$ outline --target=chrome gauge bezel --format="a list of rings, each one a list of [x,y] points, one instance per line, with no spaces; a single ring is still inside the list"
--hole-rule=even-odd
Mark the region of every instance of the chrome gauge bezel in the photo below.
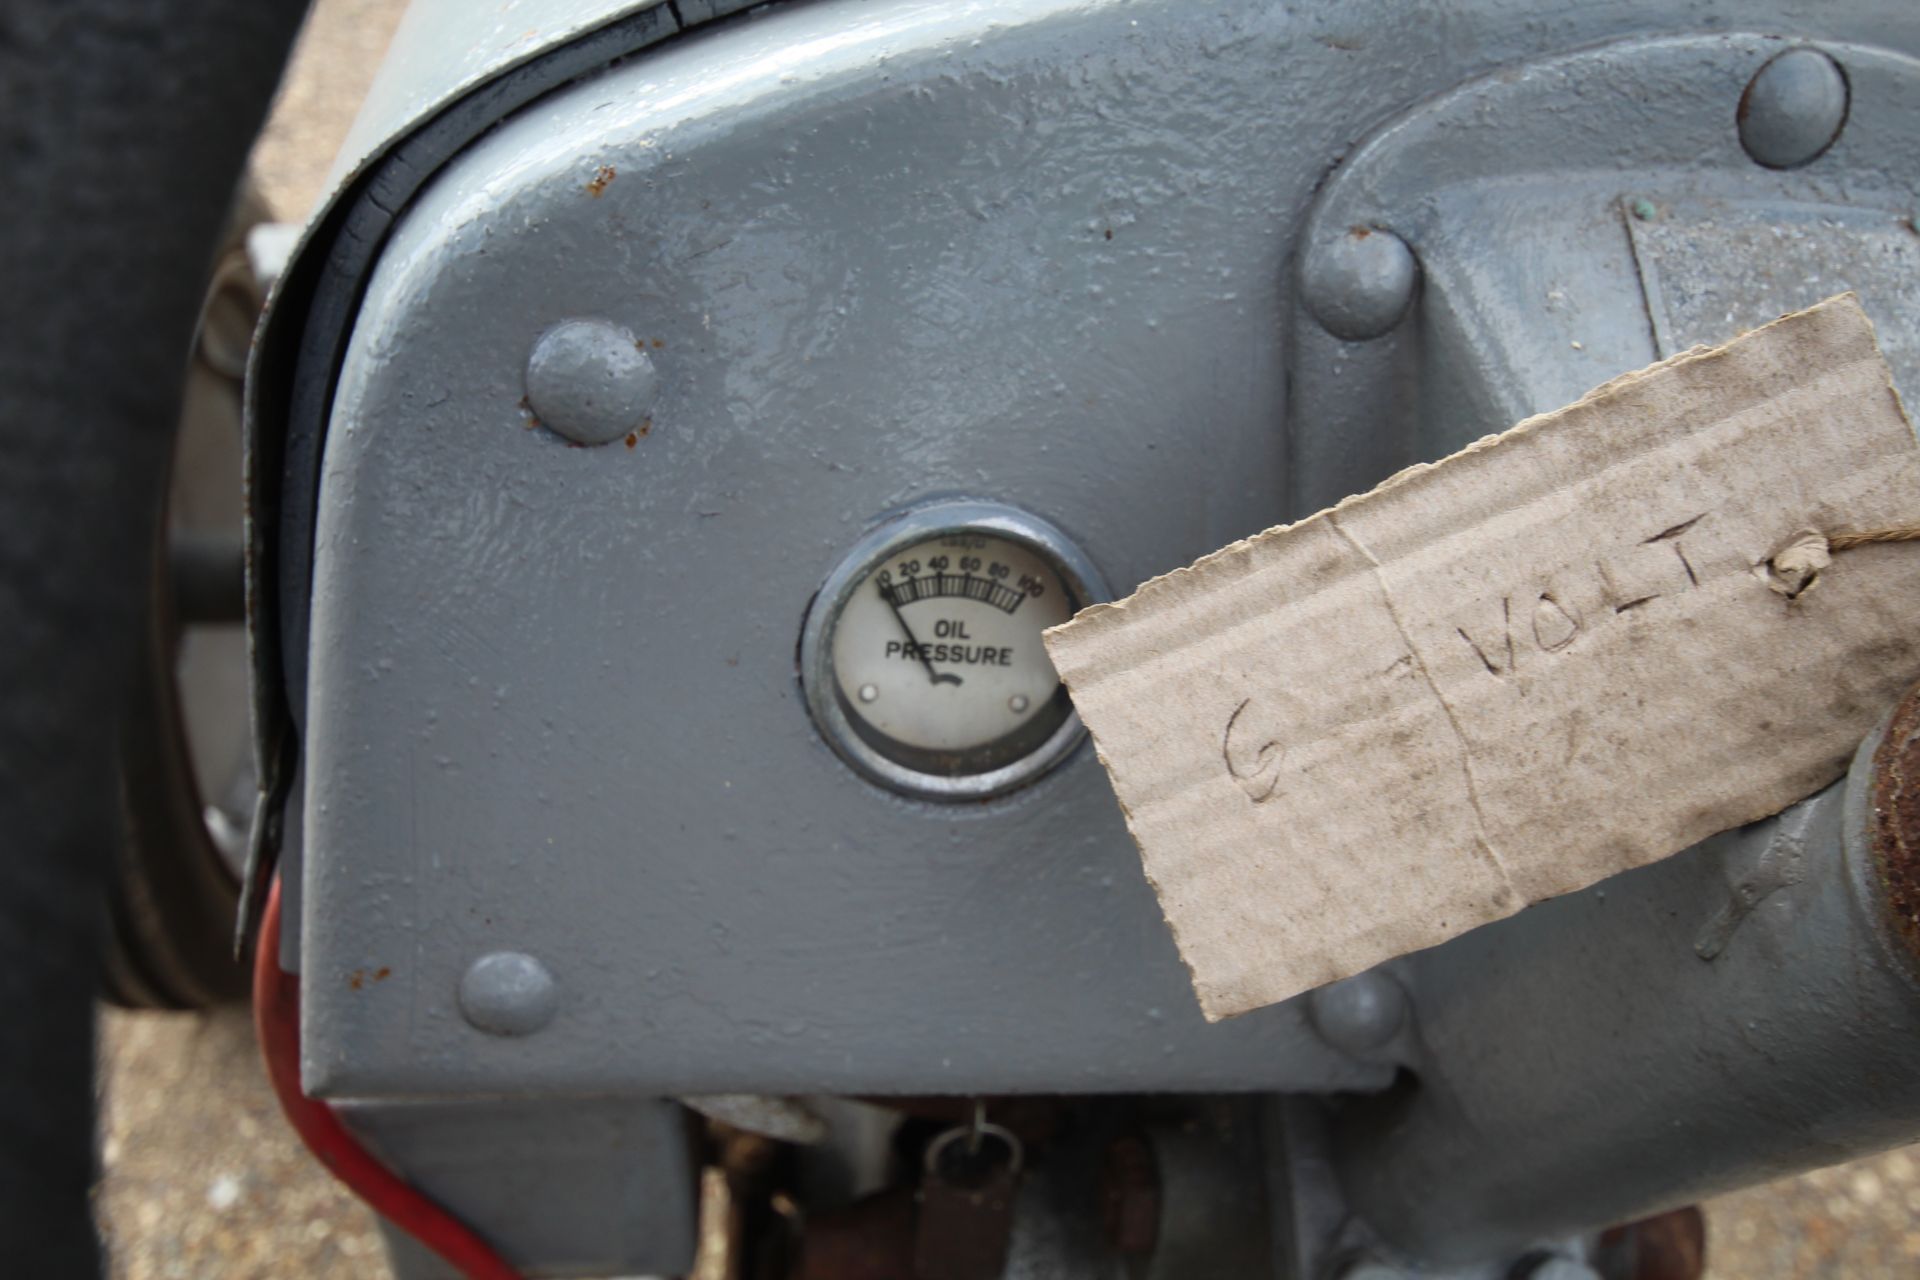
[[[1074,611],[1110,598],[1101,575],[1084,553],[1057,527],[1036,515],[999,503],[971,500],[948,500],[917,506],[892,517],[862,538],[828,576],[810,604],[802,629],[799,659],[804,700],[818,730],[841,758],[866,778],[900,794],[939,801],[982,800],[1003,795],[1033,782],[1070,756],[1085,738],[1085,730],[1072,708],[1055,730],[1019,758],[979,773],[945,774],[920,771],[889,757],[868,742],[848,715],[833,666],[833,635],[851,594],[893,555],[931,538],[964,532],[1016,541],[1045,559],[1071,594]]]

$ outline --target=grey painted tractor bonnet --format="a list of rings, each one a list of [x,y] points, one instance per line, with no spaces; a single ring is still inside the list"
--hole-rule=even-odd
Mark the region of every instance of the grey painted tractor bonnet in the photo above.
[[[1158,1135],[1161,1274],[1375,1274],[1418,1255],[1489,1277],[1523,1255],[1586,1268],[1580,1233],[1729,1184],[1920,1134],[1920,1065],[1889,1050],[1920,1030],[1920,1006],[1858,853],[1872,768],[1786,816],[1321,992],[1214,1027],[1202,1021],[1099,764],[1085,748],[960,802],[889,780],[824,735],[796,661],[819,591],[876,532],[942,502],[994,503],[1055,531],[1115,594],[1669,353],[1852,286],[1862,293],[1904,386],[1918,383],[1920,12],[1868,4],[1531,3],[795,0],[724,18],[713,7],[544,2],[479,19],[458,3],[417,4],[267,327],[254,365],[255,615],[263,749],[285,749],[286,848],[308,1091],[357,1107],[398,1164],[427,1159],[457,1111],[517,1099],[492,1119],[504,1144],[544,1131],[583,1168],[692,1179],[674,1095],[1236,1095],[1206,1142]],[[651,1210],[658,1249],[602,1240],[605,1268],[684,1265],[693,1197],[664,1195]],[[1084,1240],[1019,1219],[1006,1274],[1096,1274]],[[444,1177],[444,1195],[538,1261],[549,1240],[481,1179]],[[1695,942],[1782,840],[1801,858],[1702,955]],[[585,1105],[622,1115],[630,1147],[579,1155]],[[1235,1185],[1260,1238],[1205,1230]],[[1028,1170],[1029,1200],[1079,1167],[1063,1154]],[[1315,1098],[1354,1094],[1331,1123]]]

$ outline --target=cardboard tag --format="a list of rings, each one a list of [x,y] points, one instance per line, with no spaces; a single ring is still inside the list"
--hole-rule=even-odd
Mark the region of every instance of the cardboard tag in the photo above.
[[[1847,294],[1715,348],[1686,352],[1295,524],[1237,543],[1047,633],[1048,648],[1105,763],[1208,1019],[1259,1008],[1680,850],[1715,832],[1771,814],[1840,776],[1859,741],[1920,672],[1920,544],[1873,545],[1839,553],[1795,596],[1784,595],[1767,562],[1806,534],[1920,523],[1920,452],[1864,313]]]

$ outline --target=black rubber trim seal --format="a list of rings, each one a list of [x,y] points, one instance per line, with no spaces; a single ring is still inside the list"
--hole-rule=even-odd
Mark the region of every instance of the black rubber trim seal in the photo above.
[[[278,709],[256,708],[257,759],[272,760],[279,754],[276,725],[301,722],[306,692],[314,536],[324,440],[338,373],[369,278],[396,220],[428,180],[459,152],[511,114],[560,87],[613,65],[683,29],[677,5],[671,2],[624,16],[505,72],[449,105],[393,147],[338,203],[286,281],[253,375],[260,383],[248,424],[248,481],[254,504],[250,514],[251,599],[255,698],[268,699],[278,689],[283,699]],[[264,413],[259,407],[285,388],[284,414]],[[284,421],[284,435],[276,436],[265,423]],[[284,331],[299,315],[298,336]]]

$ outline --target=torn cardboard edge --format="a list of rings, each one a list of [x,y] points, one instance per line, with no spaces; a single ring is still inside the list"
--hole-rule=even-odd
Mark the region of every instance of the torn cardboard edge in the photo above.
[[[1791,601],[1769,588],[1764,566],[1801,529],[1912,523],[1920,511],[1920,454],[1865,316],[1848,294],[1714,348],[1697,348],[1604,384],[1570,406],[1485,438],[1442,462],[1407,468],[1365,495],[1225,548],[1047,632],[1047,644],[1107,770],[1208,1018],[1231,1016],[1421,948],[1780,809],[1835,777],[1874,716],[1919,673],[1920,557],[1898,548],[1863,548]]]

